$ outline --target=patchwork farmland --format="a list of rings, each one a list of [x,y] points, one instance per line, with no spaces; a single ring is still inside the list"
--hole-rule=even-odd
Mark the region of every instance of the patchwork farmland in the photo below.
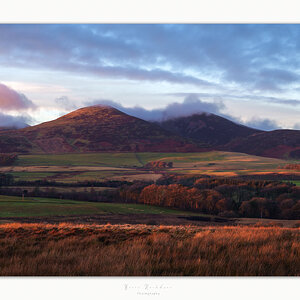
[[[270,173],[287,174],[300,174],[299,170],[288,170],[283,167],[288,163],[285,160],[255,156],[245,154],[228,152],[212,151],[214,152],[194,153],[94,153],[72,154],[55,154],[49,155],[45,154],[35,155],[19,155],[17,161],[11,166],[0,167],[0,172],[11,174],[18,180],[26,180],[30,181],[47,179],[62,182],[74,182],[90,180],[95,180],[99,181],[108,180],[155,180],[159,178],[161,173],[196,174],[202,174],[214,176],[227,176],[231,177],[243,175],[270,174]],[[164,170],[147,170],[142,167],[152,161],[157,161],[172,162],[174,167]],[[295,162],[294,159],[288,162]]]

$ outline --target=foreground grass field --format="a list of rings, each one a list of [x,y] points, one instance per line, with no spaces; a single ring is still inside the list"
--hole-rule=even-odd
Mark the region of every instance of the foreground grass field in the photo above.
[[[23,201],[21,197],[7,196],[0,195],[0,218],[15,217],[53,216],[66,216],[75,215],[98,214],[144,214],[189,215],[201,215],[196,213],[166,208],[140,204],[105,203],[97,202],[74,201],[62,199],[42,198],[35,198],[25,197]]]
[[[80,225],[64,224],[56,225],[34,224],[5,224],[0,226],[0,275],[9,276],[27,275],[102,276],[288,276],[300,276],[300,228],[293,229],[270,227],[202,227],[127,225]]]

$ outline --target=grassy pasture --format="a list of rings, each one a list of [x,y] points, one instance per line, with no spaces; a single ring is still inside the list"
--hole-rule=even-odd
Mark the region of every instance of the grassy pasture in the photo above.
[[[181,163],[185,163],[203,161],[225,160],[228,155],[224,152],[212,151],[214,152],[194,153],[121,153],[87,153],[65,154],[48,154],[26,155],[19,155],[18,159],[15,164],[18,166],[99,166],[122,167],[142,167],[141,161],[145,164],[153,160],[174,161]]]
[[[147,205],[139,204],[108,203],[92,202],[78,201],[47,198],[25,197],[24,202],[21,197],[7,196],[0,195],[0,218],[13,217],[22,217],[45,216],[61,216],[93,214],[155,214],[187,215],[202,215],[195,213]]]
[[[224,160],[227,156],[225,152],[221,152],[213,151],[212,152],[194,153],[139,153],[137,154],[143,163],[145,164],[151,161],[155,161],[157,160],[169,162],[174,162],[179,164],[184,163],[205,162],[216,161],[220,161]]]
[[[141,166],[139,162],[138,162],[134,153],[77,153],[75,154],[51,154],[29,155],[19,155],[19,159],[16,161],[16,165],[21,166],[41,166],[39,165],[48,166],[105,166],[124,167]]]
[[[293,180],[289,181],[285,181],[287,182],[291,182],[295,184],[296,186],[300,186],[300,180]]]
[[[21,180],[28,181],[34,181],[44,179],[55,175],[55,173],[47,172],[7,172],[7,174],[11,174],[15,179],[17,181],[23,181]]]
[[[98,191],[111,191],[116,190],[116,188],[110,187],[60,187],[54,186],[56,187],[46,186],[40,186],[42,187],[38,187],[39,190],[44,192],[47,191],[54,189],[55,191],[63,193],[66,192],[74,192],[72,191],[79,192],[91,192],[91,190]],[[37,188],[36,187],[34,186],[6,186],[5,189],[14,189],[14,190],[18,189],[22,191],[23,190],[32,191]]]

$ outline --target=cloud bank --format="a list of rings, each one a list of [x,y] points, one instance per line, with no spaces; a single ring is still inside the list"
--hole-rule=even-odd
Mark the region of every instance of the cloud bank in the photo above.
[[[97,100],[86,102],[86,105],[107,105],[115,108],[129,115],[149,121],[158,121],[158,122],[173,118],[189,116],[194,114],[211,113],[221,116],[234,122],[240,124],[250,127],[266,131],[269,131],[281,128],[275,120],[260,118],[252,118],[251,120],[245,121],[230,115],[222,113],[222,110],[226,108],[222,100],[211,102],[202,101],[195,93],[190,95],[186,95],[182,103],[176,102],[170,103],[164,108],[155,109],[149,110],[138,106],[136,107],[126,107],[116,101],[110,100]]]
[[[0,110],[5,111],[9,111],[16,110],[14,111],[26,110],[31,108],[35,108],[35,106],[32,101],[28,99],[25,95],[19,93],[5,85],[0,83]]]
[[[14,116],[6,114],[4,114],[0,112],[0,128],[18,128],[16,129],[27,127],[30,120],[31,119],[27,116]]]
[[[225,107],[222,101],[212,103],[203,101],[194,95],[190,95],[185,97],[184,101],[182,103],[176,102],[169,104],[164,108],[160,108],[149,110],[138,106],[134,107],[125,107],[121,104],[117,102],[110,100],[97,100],[86,102],[86,105],[108,105],[113,107],[127,114],[149,121],[161,121],[173,118],[180,117],[188,116],[194,114],[206,113],[210,113],[219,114],[221,110]]]
[[[27,111],[33,109],[37,108],[35,104],[24,95],[16,91],[5,85],[0,83],[0,127],[17,128],[22,128],[27,127],[30,122],[32,122],[32,118],[28,115]],[[10,115],[9,112],[16,112],[23,115]]]
[[[249,121],[242,123],[245,125],[249,127],[250,127],[267,131],[269,131],[281,128],[275,120],[266,119],[258,118],[254,118]]]
[[[195,86],[220,89],[234,85],[235,88],[255,92],[269,91],[282,93],[288,88],[294,89],[299,88],[300,80],[299,71],[300,61],[299,54],[300,24],[283,25],[227,24],[187,24],[183,25],[159,24],[148,25],[114,24],[72,24],[58,25],[54,24],[42,25],[4,25],[0,26],[0,46],[1,50],[0,65],[7,66],[56,70],[95,76],[101,78],[117,78],[140,81],[166,82],[180,84],[190,84]]]
[[[78,108],[78,106],[71,100],[66,96],[62,96],[60,97],[55,99],[55,103],[59,106],[59,108],[64,110],[67,111],[74,110]]]

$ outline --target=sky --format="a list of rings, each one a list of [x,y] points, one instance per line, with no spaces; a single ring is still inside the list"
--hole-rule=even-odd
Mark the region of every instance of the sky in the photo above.
[[[270,130],[282,128],[300,129],[300,25],[210,24],[79,24],[25,24],[0,24],[0,126],[14,126],[21,127],[25,124],[33,125],[53,119],[81,107],[98,104],[108,104],[132,115],[152,121],[204,112],[214,113],[249,126],[265,130]]]

